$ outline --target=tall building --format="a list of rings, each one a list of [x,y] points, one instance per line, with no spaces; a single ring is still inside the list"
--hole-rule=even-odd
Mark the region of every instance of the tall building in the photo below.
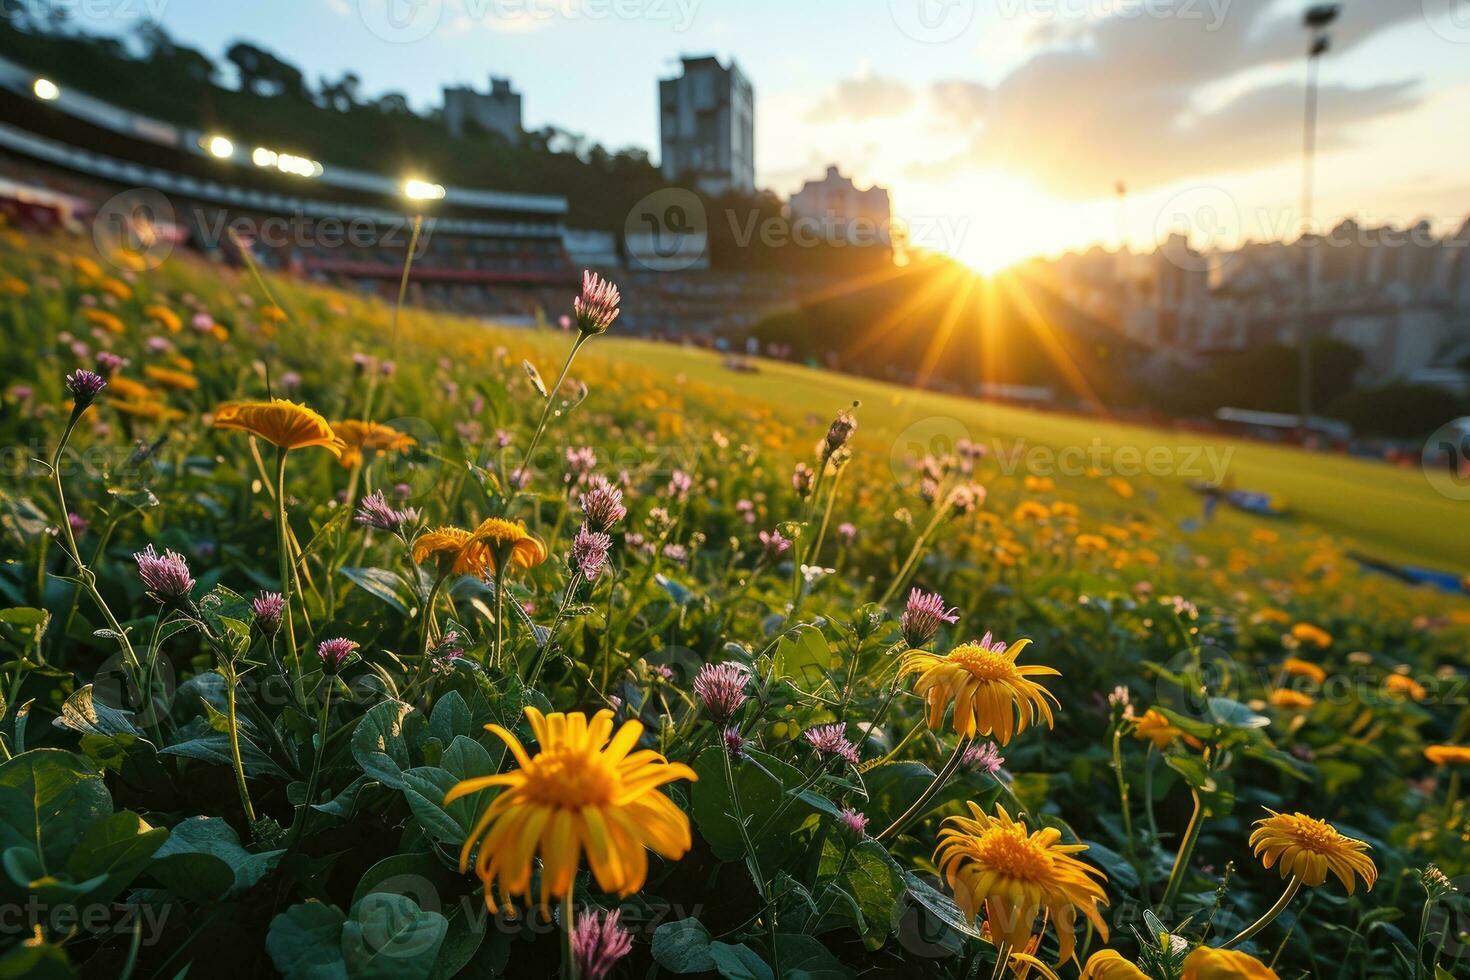
[[[490,77],[490,91],[483,93],[469,87],[444,87],[443,119],[450,133],[457,137],[464,135],[467,123],[472,123],[480,129],[501,134],[512,143],[518,143],[522,136],[522,95],[513,90],[509,79]]]
[[[730,191],[749,193],[755,190],[754,141],[754,97],[751,85],[732,60],[727,69],[714,56],[682,57],[682,75],[660,81],[661,168],[666,180],[690,179],[704,193],[718,194]]]
[[[861,245],[889,245],[891,216],[889,192],[877,184],[865,189],[858,189],[852,179],[841,174],[837,165],[827,167],[826,175],[821,181],[806,181],[801,190],[792,195],[789,202],[790,216],[794,226],[799,223],[819,232],[829,240]]]

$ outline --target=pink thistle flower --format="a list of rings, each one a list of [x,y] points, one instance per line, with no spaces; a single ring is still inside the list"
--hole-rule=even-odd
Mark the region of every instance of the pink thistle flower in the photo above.
[[[584,271],[581,294],[574,300],[573,308],[575,320],[580,333],[585,337],[605,333],[619,315],[620,294],[616,286],[590,271]]]
[[[597,464],[596,452],[590,447],[585,447],[568,448],[565,452],[565,460],[569,480],[583,476],[595,468]]]
[[[824,453],[827,458],[847,444],[857,427],[856,419],[850,411],[844,410],[839,413],[830,426],[824,443]]]
[[[815,727],[806,731],[803,736],[810,746],[822,756],[839,758],[853,765],[857,765],[861,759],[856,746],[845,737],[846,725],[842,723],[834,723]]]
[[[790,550],[791,546],[790,540],[784,537],[779,530],[769,531],[762,530],[758,535],[763,548],[763,557],[768,561],[775,561]]]
[[[139,575],[150,593],[163,601],[176,601],[188,599],[195,585],[184,556],[171,550],[166,550],[162,556],[158,555],[150,543],[143,552],[135,553],[133,557],[138,567]]]
[[[868,819],[865,815],[851,808],[844,808],[840,811],[837,819],[842,829],[855,840],[862,840],[866,838]]]
[[[79,409],[87,407],[107,385],[106,379],[96,372],[88,369],[77,369],[66,376],[65,382],[68,389],[73,396],[75,406]]]
[[[574,538],[570,552],[570,564],[589,582],[595,582],[606,565],[612,543],[610,536],[605,533],[590,530],[588,524],[584,523]]]
[[[972,772],[979,772],[1002,778],[1002,767],[1005,760],[994,743],[987,743],[973,745],[966,750],[961,758],[961,765]]]
[[[265,634],[274,634],[279,627],[283,616],[285,605],[285,598],[280,592],[260,592],[252,601],[251,606],[256,623]]]
[[[359,647],[358,643],[346,638],[338,637],[322,641],[318,647],[318,654],[327,669],[334,672],[341,669]]]
[[[855,525],[850,522],[842,522],[837,529],[838,535],[844,542],[849,543],[854,541],[858,533]]]
[[[96,357],[97,368],[104,377],[110,377],[127,364],[127,359],[111,351],[100,351]]]
[[[815,473],[811,467],[805,463],[800,462],[795,465],[792,476],[792,485],[799,496],[804,499],[812,493],[815,485]]]
[[[686,499],[692,487],[692,478],[682,470],[675,469],[671,474],[667,489],[667,495],[677,501],[682,501]]]
[[[900,628],[906,644],[911,648],[921,648],[936,636],[942,624],[952,624],[958,621],[958,608],[946,608],[942,596],[937,593],[925,593],[914,587],[908,598],[905,610],[900,619]]]
[[[733,757],[739,757],[743,754],[746,743],[737,726],[728,726],[721,735],[727,752]]]
[[[454,668],[454,661],[462,657],[464,653],[458,631],[450,630],[444,633],[429,652],[431,669],[437,673],[443,674],[452,672]]]
[[[386,500],[382,491],[377,490],[361,499],[356,513],[353,519],[355,523],[387,531],[397,532],[405,522],[405,514],[391,507]]]
[[[570,939],[572,956],[577,965],[577,975],[585,980],[604,980],[618,962],[630,952],[633,944],[631,934],[619,924],[620,910],[577,915]]]
[[[580,495],[580,504],[588,524],[602,531],[606,531],[623,519],[627,512],[622,502],[623,498],[622,490],[608,482],[603,476],[595,475],[590,478],[587,490]]]
[[[700,669],[692,684],[693,691],[705,710],[717,724],[726,724],[733,718],[747,700],[745,689],[749,679],[748,668],[736,662],[726,662],[718,665],[707,664]]]

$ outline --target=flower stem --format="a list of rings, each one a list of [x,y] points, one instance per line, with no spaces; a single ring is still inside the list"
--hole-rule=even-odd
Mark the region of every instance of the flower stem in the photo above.
[[[292,608],[292,585],[289,528],[284,491],[286,462],[288,451],[285,447],[278,447],[275,479],[276,487],[275,503],[278,546],[278,572],[283,600],[283,624],[286,642],[287,662],[295,673],[296,686],[300,686],[302,669],[297,649]]]
[[[947,496],[943,503],[938,506],[930,522],[916,540],[907,558],[879,600],[878,605],[885,606],[901,589],[911,570],[920,558],[928,538],[938,526],[948,511],[950,504]]]
[[[1122,726],[1115,726],[1112,742],[1112,760],[1117,782],[1121,805],[1121,813],[1127,845],[1126,849],[1130,862],[1137,868],[1138,862],[1135,844],[1128,787],[1123,765],[1121,746]]]
[[[563,974],[569,980],[577,980],[578,971],[573,951],[574,905],[574,899],[575,881],[568,886],[562,902],[563,936]]]
[[[244,772],[242,756],[240,748],[238,721],[236,707],[236,690],[238,677],[232,662],[226,670],[226,689],[227,719],[231,752],[237,787],[247,821],[253,829],[256,822],[256,815],[249,794]]]
[[[1202,828],[1203,818],[1203,804],[1197,791],[1191,790],[1193,802],[1193,811],[1170,874],[1162,901],[1162,906],[1168,915],[1175,915],[1173,906],[1183,882],[1188,865]]]
[[[304,834],[319,783],[320,773],[327,745],[332,689],[332,677],[324,678],[325,690],[319,716],[318,727],[318,746],[308,782],[306,794],[300,815],[293,829],[289,847],[294,847]]]
[[[968,736],[959,739],[950,758],[928,787],[909,808],[873,839],[881,842],[899,833],[907,823],[924,810],[933,798],[958,768],[965,752],[975,740]]]
[[[774,976],[781,977],[776,929],[774,898],[771,894],[760,868],[755,847],[749,835],[734,778],[730,752],[721,750],[733,814],[747,854],[748,868],[754,879],[765,906],[764,913]]]
[[[517,470],[512,473],[513,478],[518,474],[523,478],[528,465],[544,431],[558,392],[568,373],[572,363],[581,347],[590,335],[580,334],[574,342],[562,367],[555,383],[549,391],[539,420],[531,441]]]
[[[1258,933],[1273,921],[1287,906],[1302,886],[1302,881],[1300,877],[1294,875],[1283,893],[1272,907],[1250,926],[1223,944],[1221,948],[1228,949],[1243,943]]]

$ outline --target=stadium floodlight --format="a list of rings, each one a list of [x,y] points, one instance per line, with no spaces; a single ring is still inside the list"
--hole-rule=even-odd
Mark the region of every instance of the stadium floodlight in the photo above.
[[[414,178],[404,181],[403,190],[404,195],[411,200],[421,201],[440,200],[444,198],[446,193],[445,189],[442,185]]]
[[[257,166],[263,168],[273,168],[290,175],[309,178],[320,177],[324,171],[322,164],[312,159],[292,154],[276,151],[266,147],[257,147],[252,151],[251,160]]]
[[[211,156],[221,159],[228,159],[233,156],[234,148],[232,141],[221,135],[213,135],[205,138],[202,142],[203,146]]]
[[[44,77],[37,77],[33,83],[33,94],[42,101],[54,101],[60,97],[60,89],[55,83]]]

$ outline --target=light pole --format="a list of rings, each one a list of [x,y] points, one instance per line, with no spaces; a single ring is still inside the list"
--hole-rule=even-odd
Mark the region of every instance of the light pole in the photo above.
[[[1304,159],[1301,215],[1302,229],[1299,245],[1302,260],[1299,337],[1299,425],[1301,438],[1305,443],[1310,430],[1312,368],[1311,364],[1312,264],[1307,238],[1312,220],[1318,97],[1319,58],[1330,49],[1330,26],[1340,14],[1341,3],[1321,3],[1312,5],[1305,13],[1303,23],[1310,33],[1304,119]]]

